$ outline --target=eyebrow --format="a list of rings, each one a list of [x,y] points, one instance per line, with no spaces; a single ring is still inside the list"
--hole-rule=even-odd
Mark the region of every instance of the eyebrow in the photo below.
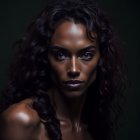
[[[88,46],[79,50],[80,51],[87,51],[92,49],[96,49],[96,46],[92,45],[88,45]]]
[[[54,50],[57,49],[66,51],[67,49],[64,48],[60,46],[56,45],[51,45],[50,50]]]
[[[69,50],[60,46],[56,45],[52,45],[50,49],[51,50],[56,50],[54,49],[58,50],[56,49],[64,51],[69,51]],[[82,51],[87,51],[91,49],[96,49],[96,46],[94,45],[88,45],[87,47],[83,48],[82,47],[79,51],[81,52]]]

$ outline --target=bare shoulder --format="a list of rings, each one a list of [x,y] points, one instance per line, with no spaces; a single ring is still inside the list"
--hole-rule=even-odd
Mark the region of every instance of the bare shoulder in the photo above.
[[[37,125],[40,121],[40,119],[37,113],[32,107],[33,100],[31,99],[28,99],[24,100],[16,104],[11,105],[10,107],[3,112],[1,116],[2,116],[2,120],[7,124],[8,122],[8,124],[12,123],[13,124],[18,124],[16,123],[21,124],[26,126],[31,125]]]
[[[31,99],[27,99],[15,104],[12,105],[1,114],[0,125],[0,140],[43,140],[48,140],[47,133],[43,124],[41,123],[40,118],[38,115],[38,114],[32,107],[33,100]]]

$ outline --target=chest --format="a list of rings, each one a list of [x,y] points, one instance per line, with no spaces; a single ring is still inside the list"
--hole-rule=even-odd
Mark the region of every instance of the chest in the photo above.
[[[62,138],[62,140],[93,140],[91,137],[89,132],[85,129],[81,130],[82,131],[77,131],[73,129],[71,128],[73,127],[67,126],[63,126],[63,125],[59,128],[61,128]],[[51,140],[48,138],[48,134],[45,128],[44,124],[40,124],[40,132],[37,134],[39,134],[38,137],[39,139],[37,140]]]
[[[78,132],[71,130],[61,130],[62,134],[62,139],[65,140],[93,140],[90,135],[89,132],[85,131]]]
[[[73,127],[71,124],[72,123],[64,122],[61,121],[60,124],[61,131],[63,140],[92,140],[92,139],[89,132],[88,133],[87,126],[83,124],[82,124],[79,126],[75,124]]]

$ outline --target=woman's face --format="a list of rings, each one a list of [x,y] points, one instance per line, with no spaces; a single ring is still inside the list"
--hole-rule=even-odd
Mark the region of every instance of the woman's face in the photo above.
[[[51,41],[51,47],[48,54],[48,59],[50,64],[51,70],[52,79],[54,83],[53,88],[57,89],[57,91],[67,97],[78,97],[85,93],[85,92],[89,86],[96,78],[96,69],[100,58],[100,54],[97,40],[97,36],[95,32],[93,32],[94,37],[95,35],[95,40],[90,40],[87,36],[86,29],[84,25],[79,23],[80,24],[75,24],[74,22],[66,21],[62,23],[56,28],[56,29]]]

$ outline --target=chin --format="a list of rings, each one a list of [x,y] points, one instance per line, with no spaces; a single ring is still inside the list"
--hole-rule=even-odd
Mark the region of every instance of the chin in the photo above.
[[[85,92],[83,91],[63,91],[63,95],[67,98],[78,98],[82,96]]]

